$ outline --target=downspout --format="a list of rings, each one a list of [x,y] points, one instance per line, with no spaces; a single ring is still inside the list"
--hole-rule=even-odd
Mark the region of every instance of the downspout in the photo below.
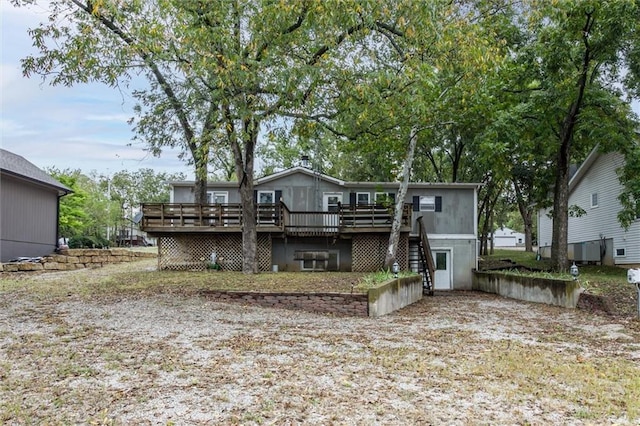
[[[56,216],[56,228],[55,247],[55,251],[58,252],[60,248],[59,244],[60,234],[60,230],[59,232],[60,226],[59,220],[60,218],[60,201],[63,196],[67,195],[68,194],[63,194],[61,195],[57,195]]]

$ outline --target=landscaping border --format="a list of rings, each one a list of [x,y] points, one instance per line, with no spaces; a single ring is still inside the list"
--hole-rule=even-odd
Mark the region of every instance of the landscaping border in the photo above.
[[[119,248],[114,249],[73,249],[63,250],[59,253],[32,259],[27,261],[19,262],[12,262],[0,264],[0,272],[55,271],[64,271],[88,268],[94,268],[101,267],[107,264],[128,262],[140,260],[143,258],[150,258],[157,257],[157,253],[137,251]]]
[[[317,313],[325,313],[337,315],[368,317],[378,317],[402,308],[418,301],[423,297],[421,276],[413,276],[389,280],[363,293],[339,293],[325,292],[321,293],[303,292],[290,293],[272,292],[209,290],[203,290],[198,294],[216,301],[227,302],[237,302],[277,308],[296,309]]]

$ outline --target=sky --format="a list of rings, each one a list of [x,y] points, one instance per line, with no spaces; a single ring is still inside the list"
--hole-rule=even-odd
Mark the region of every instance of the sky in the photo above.
[[[132,140],[134,133],[127,121],[134,116],[133,109],[135,102],[128,94],[101,84],[82,84],[72,87],[51,87],[38,76],[26,78],[21,75],[20,59],[35,51],[27,31],[48,17],[41,7],[15,8],[10,5],[9,0],[0,0],[1,31],[0,100],[0,147],[22,156],[40,168],[79,169],[85,173],[95,172],[102,175],[111,175],[122,170],[134,171],[141,168],[152,168],[157,172],[184,173],[187,179],[193,179],[193,168],[178,158],[178,150],[165,150],[160,158],[153,157],[144,150],[145,146],[142,142]],[[635,112],[640,114],[640,102],[633,103]]]
[[[178,150],[166,150],[159,159],[150,155],[144,149],[145,145],[141,142],[132,140],[134,133],[127,121],[134,116],[133,109],[135,102],[128,94],[101,84],[82,84],[72,87],[52,87],[38,76],[22,77],[20,59],[36,51],[27,32],[27,28],[36,27],[41,20],[46,20],[48,14],[40,8],[15,8],[6,0],[0,0],[1,34],[0,98],[1,102],[0,119],[1,147],[23,157],[40,168],[79,169],[86,174],[93,171],[103,175],[111,175],[122,170],[134,171],[141,168],[152,168],[157,172],[184,173],[188,179],[193,179],[192,167],[178,158]]]

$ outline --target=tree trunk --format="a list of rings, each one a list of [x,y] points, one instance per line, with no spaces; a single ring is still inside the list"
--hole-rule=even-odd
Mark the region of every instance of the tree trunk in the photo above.
[[[241,201],[242,205],[242,222],[243,264],[243,272],[247,274],[254,274],[259,272],[257,238],[257,226],[256,203],[254,199],[254,184],[253,180],[254,168],[254,154],[258,131],[258,125],[255,119],[249,119],[244,122],[244,133],[245,137],[244,146],[244,162],[236,160],[236,173],[239,179]]]
[[[561,147],[558,157],[558,163],[554,191],[553,218],[552,234],[551,265],[552,269],[557,272],[566,272],[568,265],[568,209],[569,157],[569,143]]]
[[[569,170],[574,129],[579,118],[579,114],[583,105],[585,91],[589,80],[588,75],[591,59],[591,51],[589,43],[589,36],[594,20],[592,13],[586,13],[586,19],[583,31],[583,41],[585,48],[583,54],[581,72],[577,83],[578,91],[562,123],[562,127],[559,133],[560,144],[557,157],[557,167],[554,192],[551,262],[551,268],[557,272],[565,272],[568,267],[568,226]]]
[[[384,265],[385,268],[390,268],[395,261],[400,237],[400,228],[402,224],[402,216],[404,208],[404,200],[407,192],[409,181],[411,168],[413,163],[417,139],[418,129],[414,126],[411,130],[409,137],[409,144],[407,153],[403,165],[403,179],[400,185],[396,200],[395,212],[386,255]]]
[[[525,199],[517,179],[512,179],[516,196],[517,206],[523,220],[524,225],[525,243],[525,252],[533,252],[532,237],[532,211],[530,207],[527,203]]]

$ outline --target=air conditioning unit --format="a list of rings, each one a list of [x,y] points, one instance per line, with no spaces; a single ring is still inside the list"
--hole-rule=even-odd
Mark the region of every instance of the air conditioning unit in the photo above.
[[[627,273],[627,279],[628,283],[633,284],[639,284],[640,282],[640,269],[629,269]]]

